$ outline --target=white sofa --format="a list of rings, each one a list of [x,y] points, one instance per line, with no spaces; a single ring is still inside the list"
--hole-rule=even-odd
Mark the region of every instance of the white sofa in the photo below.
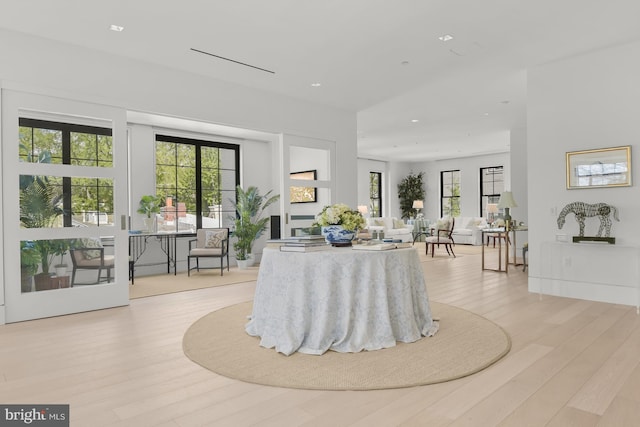
[[[483,244],[482,234],[482,230],[489,227],[489,226],[485,219],[481,217],[455,217],[455,223],[452,235],[455,244],[466,244],[478,246]],[[430,228],[435,228],[436,224],[432,224]],[[438,221],[442,221],[442,218]]]
[[[367,228],[370,234],[376,237],[375,233],[380,232],[384,234],[379,237],[399,239],[403,242],[413,242],[413,233],[412,235],[413,226],[411,225],[405,224],[403,220],[399,220],[394,217],[379,217],[375,218],[367,218]]]

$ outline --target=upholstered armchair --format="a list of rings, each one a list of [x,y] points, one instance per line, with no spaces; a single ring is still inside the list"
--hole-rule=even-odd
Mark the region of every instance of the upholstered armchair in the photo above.
[[[225,256],[227,263],[227,270],[229,271],[229,228],[203,228],[197,230],[196,239],[189,240],[189,253],[187,258],[188,264],[188,274],[190,277],[190,271],[195,268],[197,272],[202,268],[199,264],[200,258],[220,258],[220,265],[221,275],[223,275]],[[191,267],[191,260],[195,258],[195,267]],[[209,269],[218,267],[205,267]]]
[[[111,271],[114,267],[114,263],[115,259],[114,255],[108,255],[104,253],[105,249],[102,245],[99,239],[93,239],[87,238],[85,239],[79,239],[69,250],[73,268],[71,281],[72,285],[75,284],[76,274],[78,270],[97,270],[97,278],[95,282],[86,284],[95,284],[100,283],[103,271],[106,271],[106,281],[111,282]]]

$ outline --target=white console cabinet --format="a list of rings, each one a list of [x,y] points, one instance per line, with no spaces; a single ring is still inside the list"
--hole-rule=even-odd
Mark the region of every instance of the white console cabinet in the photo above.
[[[529,275],[529,291],[544,294],[635,306],[640,314],[640,246],[614,245],[602,243],[583,243],[543,242],[540,251],[539,267]]]

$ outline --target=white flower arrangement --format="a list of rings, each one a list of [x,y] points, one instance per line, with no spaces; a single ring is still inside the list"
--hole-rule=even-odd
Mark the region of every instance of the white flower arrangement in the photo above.
[[[366,221],[362,215],[358,210],[354,210],[345,204],[338,203],[333,205],[325,206],[321,212],[316,216],[314,225],[322,227],[332,225],[341,225],[346,230],[353,231],[362,229],[366,226]]]

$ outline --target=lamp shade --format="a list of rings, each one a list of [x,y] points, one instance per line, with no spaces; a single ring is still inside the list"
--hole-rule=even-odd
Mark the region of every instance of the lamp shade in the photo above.
[[[487,213],[491,213],[493,214],[498,213],[499,209],[498,210],[498,205],[494,203],[489,203],[486,205],[486,209]]]
[[[357,209],[362,215],[366,215],[368,212],[368,207],[365,205],[358,205]]]
[[[497,206],[499,208],[513,208],[518,206],[514,199],[511,191],[506,191],[501,194],[499,202]]]
[[[425,206],[424,205],[422,200],[414,200],[413,203],[412,207],[415,209],[421,209]]]

